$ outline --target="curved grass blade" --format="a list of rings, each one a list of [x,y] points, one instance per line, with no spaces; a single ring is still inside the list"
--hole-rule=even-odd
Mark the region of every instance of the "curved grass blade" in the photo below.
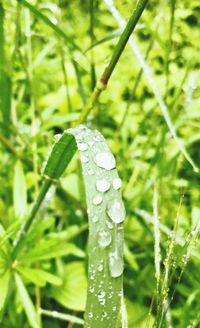
[[[125,217],[125,211],[123,203],[121,199],[121,181],[118,176],[116,169],[116,164],[115,159],[108,147],[104,138],[98,131],[93,131],[82,125],[74,129],[69,129],[68,132],[74,135],[79,150],[86,190],[87,203],[89,219],[89,252],[88,285],[87,302],[85,316],[85,327],[96,328],[113,328],[117,327],[117,323],[121,305],[122,289],[123,259],[123,221]]]
[[[40,12],[35,6],[31,5],[28,1],[24,0],[16,0],[24,6],[28,8],[37,18],[41,20],[53,30],[56,34],[67,42],[69,46],[70,47],[75,50],[77,50],[82,53],[82,51],[80,47],[74,42],[72,37],[70,37],[63,32],[57,25],[53,24],[49,18]]]

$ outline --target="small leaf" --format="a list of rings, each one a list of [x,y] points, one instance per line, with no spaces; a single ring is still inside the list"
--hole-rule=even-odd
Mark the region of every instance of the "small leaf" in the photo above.
[[[5,300],[7,295],[9,282],[10,278],[10,271],[8,270],[2,275],[0,275],[0,294],[1,292],[0,299],[0,312],[3,307],[5,302]]]
[[[62,284],[62,279],[53,274],[40,269],[23,267],[24,266],[17,266],[16,270],[29,281],[33,282],[36,285],[41,287],[45,286],[47,282],[57,286]]]
[[[26,254],[22,254],[20,258],[21,261],[25,261],[26,263],[30,263],[41,260],[46,260],[62,256],[73,255],[82,258],[85,256],[85,253],[79,248],[73,244],[67,243],[61,243],[61,241],[58,241],[53,239],[53,240],[48,241],[44,241],[40,243],[34,248],[31,250],[26,252]]]
[[[30,326],[34,328],[39,328],[39,326],[37,322],[37,318],[35,309],[31,299],[23,282],[20,276],[16,273],[15,274],[15,279],[18,291],[20,301],[24,309],[29,322]]]
[[[54,145],[51,152],[46,165],[44,169],[44,176],[46,176],[52,179],[59,179],[62,174],[74,155],[77,149],[75,140],[74,140],[73,136],[69,135],[70,134],[63,133],[59,140]]]
[[[61,304],[67,308],[77,311],[84,311],[86,302],[87,285],[87,281],[85,271],[84,263],[82,262],[73,262],[66,265],[65,264],[64,271],[64,280],[65,278],[63,285],[57,288],[53,287],[52,286],[51,293],[52,297],[54,298]]]
[[[18,160],[14,168],[14,175],[13,194],[14,206],[15,214],[17,218],[23,218],[27,211],[27,197],[26,184],[25,177],[22,164],[21,161]]]

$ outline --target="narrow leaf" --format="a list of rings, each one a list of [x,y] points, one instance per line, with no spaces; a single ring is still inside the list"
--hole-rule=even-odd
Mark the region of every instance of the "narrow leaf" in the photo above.
[[[0,294],[1,292],[0,299],[0,311],[1,311],[4,305],[8,290],[8,288],[10,277],[10,271],[8,270],[2,275],[0,275]]]
[[[86,190],[88,212],[89,218],[89,252],[88,285],[87,302],[85,316],[85,327],[95,328],[110,327],[116,327],[121,304],[122,290],[123,260],[123,221],[125,217],[125,211],[121,196],[121,181],[118,176],[116,169],[116,162],[103,137],[98,131],[93,131],[81,125],[74,129],[70,129],[67,131],[75,136],[80,155]]]
[[[15,279],[18,291],[19,297],[19,298],[24,309],[29,322],[30,326],[34,328],[39,328],[39,326],[37,323],[37,318],[35,309],[31,299],[23,282],[20,276],[16,273],[15,274]]]
[[[45,286],[47,282],[57,286],[61,285],[62,281],[60,278],[55,275],[40,269],[33,268],[29,268],[22,266],[17,266],[16,270],[24,277],[29,281],[33,282],[35,285],[40,286]]]

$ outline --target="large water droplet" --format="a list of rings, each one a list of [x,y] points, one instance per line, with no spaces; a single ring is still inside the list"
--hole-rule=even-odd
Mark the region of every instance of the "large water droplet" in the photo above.
[[[116,166],[116,162],[114,157],[111,153],[105,152],[102,152],[98,153],[95,157],[95,162],[98,166],[107,170],[110,170],[115,168]]]
[[[110,183],[105,179],[100,179],[102,180],[97,180],[96,185],[97,190],[101,192],[105,192],[110,189]]]
[[[118,277],[123,273],[123,260],[121,256],[119,255],[117,251],[114,252],[110,253],[109,254],[109,265],[110,273],[113,278]]]
[[[112,238],[110,232],[105,229],[103,229],[99,231],[98,236],[98,242],[100,246],[104,248],[105,247],[107,247],[111,242]]]
[[[88,149],[88,145],[85,143],[78,143],[78,149],[81,151],[86,151]]]
[[[121,188],[121,183],[122,185],[121,180],[120,178],[115,178],[112,183],[114,189],[117,190]]]
[[[112,199],[108,202],[107,207],[107,212],[108,216],[112,219],[112,221],[116,223],[120,223],[124,221],[126,213],[125,210],[123,203],[121,200]]]
[[[80,158],[82,163],[87,163],[89,160],[87,156],[83,155],[81,155]]]
[[[98,205],[102,203],[103,199],[101,195],[99,194],[97,194],[93,199],[93,203],[94,205]]]

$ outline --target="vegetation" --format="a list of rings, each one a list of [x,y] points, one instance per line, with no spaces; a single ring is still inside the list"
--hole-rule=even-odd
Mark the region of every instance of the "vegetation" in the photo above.
[[[35,327],[43,328],[74,327],[125,327],[134,328],[157,327],[200,327],[200,280],[199,231],[200,227],[199,190],[200,135],[199,58],[200,45],[197,41],[200,36],[199,3],[195,0],[144,1],[94,0],[82,1],[0,0],[0,230],[0,324],[2,328]]]

